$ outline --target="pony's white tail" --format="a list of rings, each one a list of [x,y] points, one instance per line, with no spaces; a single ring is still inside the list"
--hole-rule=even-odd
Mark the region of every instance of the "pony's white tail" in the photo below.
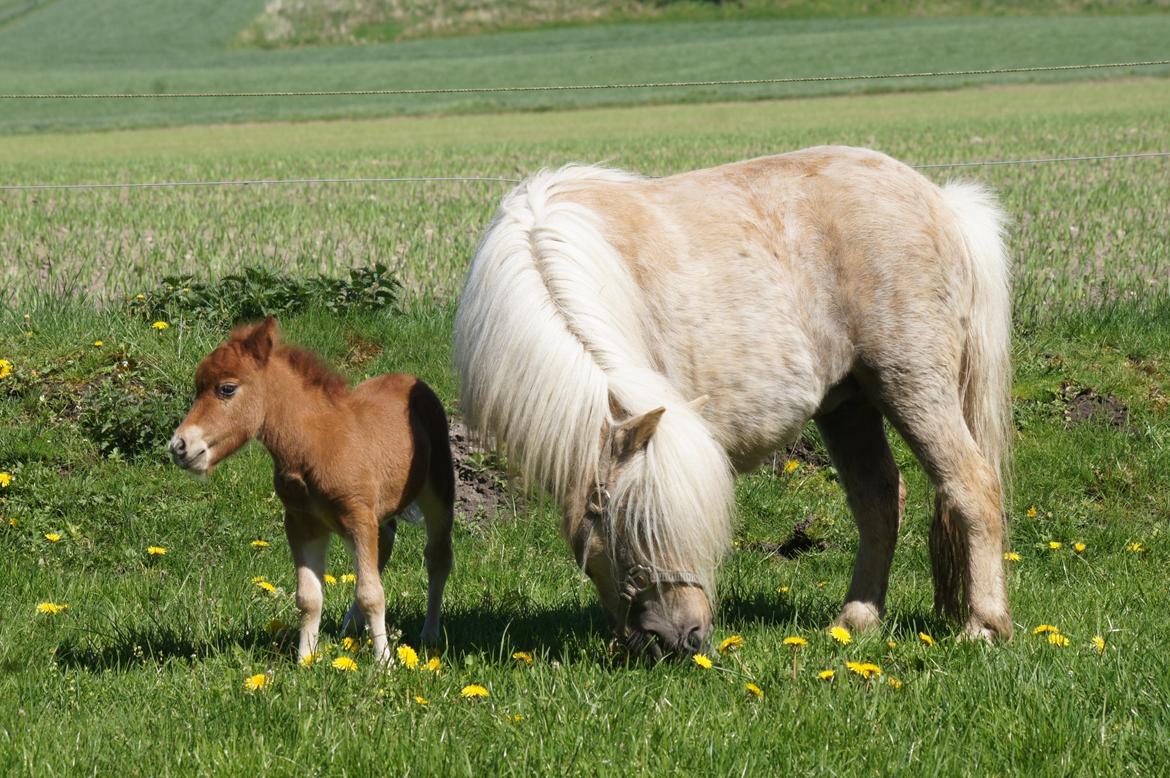
[[[709,579],[729,540],[732,478],[726,456],[701,419],[655,367],[642,294],[615,248],[605,238],[600,215],[573,200],[572,192],[584,186],[633,180],[628,173],[574,165],[554,172],[539,172],[507,196],[478,249],[460,299],[454,334],[455,362],[461,378],[461,406],[470,429],[486,444],[504,444],[508,458],[527,478],[549,490],[564,507],[584,479],[596,480],[602,430],[610,418],[610,397],[633,416],[665,405],[667,409],[644,455],[624,470],[619,483],[611,484],[610,537],[654,564],[692,570]]]
[[[1010,266],[1004,242],[1005,217],[992,194],[985,187],[972,183],[949,183],[943,189],[944,195],[956,219],[966,247],[967,260],[973,279],[973,298],[970,312],[965,356],[961,381],[963,405],[967,424],[977,444],[1000,480],[1005,514],[1010,493],[1010,449],[1012,433],[1011,402],[1011,323]]]

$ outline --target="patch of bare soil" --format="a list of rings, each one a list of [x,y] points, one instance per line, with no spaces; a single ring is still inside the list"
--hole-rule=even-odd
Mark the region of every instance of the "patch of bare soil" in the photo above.
[[[449,435],[456,478],[456,512],[472,523],[482,523],[514,516],[522,504],[521,492],[513,477],[502,467],[494,455],[484,452],[471,443],[467,429],[461,420],[449,418]]]
[[[749,544],[748,548],[773,556],[789,559],[793,559],[805,553],[812,551],[821,551],[827,549],[829,545],[824,539],[811,537],[808,533],[815,522],[815,516],[811,514],[794,524],[792,535],[781,543],[775,543],[764,541]]]
[[[1093,389],[1076,385],[1066,380],[1060,384],[1060,398],[1065,403],[1064,414],[1065,420],[1069,425],[1089,422],[1102,424],[1117,429],[1129,427],[1128,408],[1114,395],[1102,395]]]

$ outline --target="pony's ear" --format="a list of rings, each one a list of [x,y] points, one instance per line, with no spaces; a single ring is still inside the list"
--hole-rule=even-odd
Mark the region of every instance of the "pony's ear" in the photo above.
[[[616,427],[614,432],[615,454],[619,459],[624,459],[642,450],[646,447],[657,428],[663,415],[666,411],[666,407],[660,407],[641,415],[627,420]]]
[[[254,327],[242,343],[245,351],[255,358],[258,363],[262,366],[266,364],[279,338],[279,326],[274,316],[270,315],[262,323]]]

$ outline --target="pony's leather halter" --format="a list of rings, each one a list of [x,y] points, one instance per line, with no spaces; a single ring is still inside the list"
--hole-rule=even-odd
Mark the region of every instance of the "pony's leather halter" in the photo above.
[[[681,570],[664,570],[632,557],[618,544],[614,544],[617,565],[620,572],[618,587],[619,598],[631,604],[641,594],[661,584],[689,585],[704,589],[702,580],[693,572]],[[605,474],[605,480],[595,483],[586,501],[585,515],[589,520],[589,530],[606,517],[611,499],[607,483],[611,466],[612,454],[609,445],[603,445],[598,464],[598,475]]]

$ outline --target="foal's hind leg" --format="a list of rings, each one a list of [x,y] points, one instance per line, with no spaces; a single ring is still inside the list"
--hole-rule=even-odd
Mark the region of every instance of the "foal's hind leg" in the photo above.
[[[451,535],[453,522],[454,492],[453,476],[449,473],[445,476],[433,477],[423,489],[418,501],[425,518],[427,537],[424,555],[428,576],[427,610],[421,637],[422,646],[438,646],[441,638],[441,606],[446,582],[453,565]]]
[[[380,577],[392,553],[396,534],[396,520],[392,518],[381,525],[378,540],[378,572]],[[366,624],[365,617],[355,597],[344,618],[342,628],[342,634],[360,635]]]
[[[948,392],[940,387],[917,385],[916,390],[886,393],[890,418],[913,449],[937,489],[936,515],[930,543],[936,588],[936,607],[944,611],[952,610],[955,592],[947,590],[961,577],[967,614],[964,632],[969,638],[1010,638],[1012,631],[1002,559],[1004,529],[999,478],[979,449],[966,424],[956,392]]]
[[[904,487],[885,436],[881,412],[869,402],[863,400],[846,403],[815,420],[838,474],[859,531],[859,546],[851,582],[843,609],[837,621],[850,629],[861,630],[876,627],[884,610],[890,568],[904,505]]]

